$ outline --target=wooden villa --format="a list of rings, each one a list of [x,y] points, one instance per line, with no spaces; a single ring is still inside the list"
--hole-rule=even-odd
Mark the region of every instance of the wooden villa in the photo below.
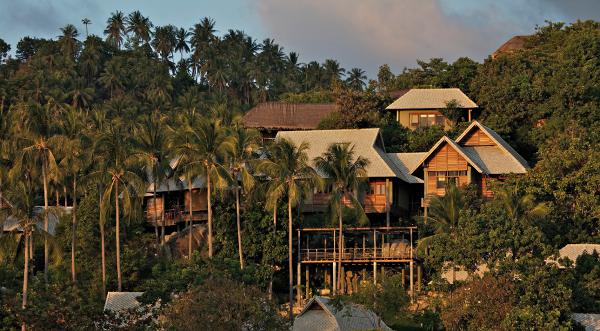
[[[345,228],[342,232],[342,249],[338,244],[340,233],[337,228],[304,228],[297,231],[298,244],[297,279],[297,293],[298,299],[308,299],[310,295],[310,288],[317,288],[322,295],[328,294],[338,286],[335,275],[340,267],[342,272],[340,292],[350,294],[360,290],[360,284],[368,280],[377,283],[386,271],[400,272],[405,286],[411,294],[421,290],[422,269],[416,252],[417,228],[412,226],[409,227],[377,227]],[[300,290],[302,285],[304,279],[304,293]],[[341,265],[338,261],[341,256]]]
[[[474,102],[458,88],[434,88],[430,89],[412,89],[398,93],[399,97],[385,109],[395,112],[396,120],[403,126],[412,130],[419,128],[437,125],[445,128],[449,128],[454,124],[439,111],[446,108],[449,102],[456,102],[456,107],[464,110],[466,119],[471,122],[472,116],[472,110],[478,108],[477,104]]]
[[[367,168],[368,182],[368,188],[354,193],[361,203],[366,213],[372,221],[385,219],[385,224],[389,226],[392,219],[407,217],[419,208],[422,180],[409,174],[406,167],[402,167],[398,159],[386,153],[379,128],[369,129],[315,130],[307,131],[282,131],[277,134],[277,139],[287,139],[297,144],[305,142],[309,144],[307,153],[310,160],[322,155],[331,144],[349,143],[354,146],[355,156],[360,156],[368,159],[370,163]],[[327,188],[323,191],[315,191],[303,202],[302,213],[317,213],[327,211],[330,193]]]
[[[156,218],[157,226],[174,226],[178,224],[189,220],[190,194],[187,181],[176,178],[172,178],[157,185],[156,194],[156,202],[153,196],[153,184],[148,185],[144,198],[144,217],[148,224],[153,226]],[[204,179],[197,177],[192,184],[192,221],[202,221],[207,219],[207,215],[208,209],[206,196],[207,192]]]
[[[525,159],[520,155],[503,139],[496,132],[474,120],[455,141],[444,135],[427,153],[405,153],[414,156],[420,156],[420,160],[410,168],[409,173],[422,179],[424,183],[423,201],[421,206],[428,207],[431,197],[444,195],[448,184],[452,183],[460,187],[474,182],[479,188],[481,196],[489,198],[493,196],[493,192],[490,187],[490,183],[497,180],[501,180],[510,174],[523,174],[527,172],[529,167]]]
[[[274,139],[278,131],[303,130],[316,130],[320,122],[334,112],[339,111],[339,106],[334,103],[296,103],[274,102],[266,102],[258,105],[248,111],[244,116],[242,120],[245,127],[259,130],[264,140]]]

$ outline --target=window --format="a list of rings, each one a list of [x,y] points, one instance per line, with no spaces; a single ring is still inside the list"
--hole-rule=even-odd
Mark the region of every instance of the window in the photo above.
[[[385,195],[385,183],[371,183],[370,185],[370,189],[369,194],[372,195]]]
[[[459,177],[467,175],[467,171],[462,170],[460,171],[428,171],[428,176],[431,180],[435,180],[437,189],[445,189],[448,185],[452,184],[460,187],[460,182]]]
[[[412,128],[423,127],[429,127],[435,125],[444,126],[445,122],[445,117],[438,113],[411,113],[409,117],[410,117],[410,125]]]

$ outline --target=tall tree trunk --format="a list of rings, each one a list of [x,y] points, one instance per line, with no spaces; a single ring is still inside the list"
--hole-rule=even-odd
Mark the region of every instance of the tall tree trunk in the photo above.
[[[212,226],[212,220],[211,189],[211,183],[208,166],[207,168],[207,197],[208,219],[208,244],[209,258],[213,258],[213,247]]]
[[[44,230],[47,234],[48,230],[48,183],[45,163],[42,167],[43,190],[44,198]],[[48,274],[49,252],[48,240],[45,236],[44,243],[44,278],[47,283],[48,280]]]
[[[23,282],[22,307],[23,311],[27,306],[28,290],[28,283],[29,261],[29,248],[28,250],[29,241],[28,239],[29,235],[25,229],[24,229],[23,233],[24,237],[24,259]],[[24,331],[27,329],[24,321],[21,326],[21,329]]]
[[[122,290],[121,261],[120,260],[120,229],[119,206],[119,189],[118,180],[115,183],[115,206],[116,228],[116,253],[117,267],[118,287],[118,291],[121,292]]]
[[[338,248],[339,250],[338,259],[337,274],[338,272],[337,278],[338,294],[343,294],[342,292],[342,288],[341,281],[343,276],[342,273],[342,266],[341,268],[342,262],[343,246],[342,223],[342,204],[343,194],[339,202],[338,218],[339,224]]]
[[[73,181],[73,198],[72,221],[72,228],[71,259],[71,268],[72,280],[74,284],[76,281],[76,268],[75,264],[76,246],[76,240],[77,218],[76,214],[77,210],[77,198],[76,194],[77,190],[77,179],[76,174],[74,174]]]
[[[190,178],[188,178],[189,201],[189,213],[188,230],[188,259],[192,258],[192,228],[193,222],[192,224],[193,210],[193,192],[192,188],[193,180]]]
[[[155,237],[156,235],[157,242],[161,243],[159,237],[157,219],[157,204],[156,185],[157,185],[156,181],[156,177],[154,175],[153,180],[153,197],[154,221]]]
[[[237,228],[238,250],[240,264],[240,268],[244,270],[244,264],[243,253],[241,237],[241,231],[240,210],[240,189],[238,185],[236,188],[236,214]]]
[[[59,192],[57,188],[55,191],[55,201],[56,199],[55,203],[57,208],[60,207],[60,203]]]
[[[273,283],[275,267],[274,259],[272,259],[271,269],[270,280],[269,278],[268,295],[270,301],[272,299],[273,287]],[[277,216],[277,204],[276,202],[274,206],[273,217],[273,222],[274,220],[273,227],[273,239],[275,243],[276,234]]]
[[[293,285],[293,269],[292,234],[292,208],[291,199],[288,195],[288,256],[289,278],[289,301],[290,299],[289,308],[289,315],[290,323],[293,323],[293,308],[294,304]]]
[[[105,231],[104,226],[106,225],[100,222],[99,222],[101,242],[101,262],[102,284],[103,297],[106,293],[106,270],[105,247]],[[103,190],[99,189],[99,206],[102,206],[102,191]],[[100,213],[102,213],[102,210],[99,210]]]
[[[63,186],[64,196],[64,205],[63,205],[65,208],[68,207],[67,194],[67,187],[65,186]]]

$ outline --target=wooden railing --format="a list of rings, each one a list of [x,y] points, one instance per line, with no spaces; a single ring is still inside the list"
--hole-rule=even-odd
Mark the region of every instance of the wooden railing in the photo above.
[[[373,195],[367,194],[364,198],[362,202],[363,207],[367,213],[385,213],[385,205],[386,207],[385,199],[385,195]],[[329,202],[330,194],[318,193],[312,196],[303,206],[303,210],[307,212],[312,212],[325,211]],[[350,200],[345,197],[342,201],[345,206],[351,207],[352,204]]]
[[[410,246],[405,246],[401,249],[377,248],[347,248],[342,251],[342,261],[347,262],[363,262],[383,260],[403,260],[410,259],[414,256]],[[302,249],[300,252],[300,261],[313,261],[334,262],[339,259],[339,250],[331,248],[315,248],[311,249]]]

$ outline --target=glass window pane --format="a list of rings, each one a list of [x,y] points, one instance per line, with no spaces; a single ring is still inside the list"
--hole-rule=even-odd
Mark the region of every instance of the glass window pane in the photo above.
[[[419,117],[418,114],[411,114],[410,117],[410,124],[415,126],[418,125],[419,121]]]

